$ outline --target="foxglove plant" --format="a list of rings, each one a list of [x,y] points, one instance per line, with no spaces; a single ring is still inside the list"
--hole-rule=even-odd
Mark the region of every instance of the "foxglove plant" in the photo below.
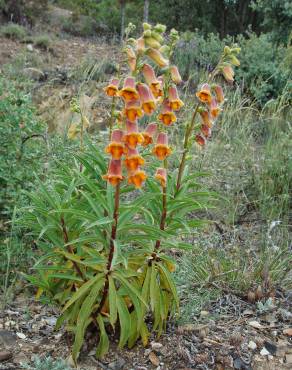
[[[210,137],[214,123],[221,111],[224,100],[223,87],[214,82],[215,76],[224,75],[230,81],[233,71],[231,65],[237,63],[238,48],[226,48],[217,66],[197,92],[191,118],[182,126],[184,134],[183,148],[179,159],[180,148],[172,148],[169,134],[179,120],[178,113],[185,106],[179,95],[177,87],[182,81],[177,67],[171,64],[172,56],[179,34],[173,29],[165,39],[165,26],[144,24],[144,34],[136,40],[127,36],[124,47],[125,56],[129,69],[129,74],[123,78],[115,75],[103,90],[111,101],[109,124],[109,141],[102,152],[90,143],[75,158],[82,166],[70,169],[60,163],[60,172],[48,187],[39,182],[39,195],[31,194],[32,204],[23,217],[24,225],[38,235],[38,245],[47,252],[35,265],[39,276],[26,276],[38,288],[37,297],[42,295],[59,306],[62,312],[57,324],[57,328],[64,323],[75,336],[72,352],[73,358],[76,362],[87,330],[97,333],[99,340],[96,353],[99,358],[107,353],[109,346],[109,327],[119,333],[119,346],[133,346],[139,338],[147,345],[151,329],[160,335],[165,328],[168,318],[179,313],[179,302],[172,274],[175,270],[175,262],[168,252],[168,248],[189,249],[193,246],[185,240],[194,227],[202,226],[203,221],[189,217],[190,212],[207,208],[212,194],[201,189],[196,180],[198,173],[190,173],[187,155],[194,143],[203,146]]]

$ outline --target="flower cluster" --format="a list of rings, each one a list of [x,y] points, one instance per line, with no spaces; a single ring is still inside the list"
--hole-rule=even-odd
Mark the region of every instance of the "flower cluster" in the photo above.
[[[165,27],[159,24],[152,28],[149,24],[144,24],[144,35],[138,39],[128,39],[125,48],[126,57],[131,74],[124,79],[122,84],[118,78],[113,78],[105,88],[105,93],[113,99],[114,106],[121,105],[120,111],[116,114],[119,118],[116,122],[114,128],[111,132],[111,140],[105,150],[111,157],[107,173],[103,178],[115,186],[127,177],[128,183],[140,188],[148,176],[143,169],[146,161],[139,152],[140,146],[144,149],[149,146],[153,155],[164,164],[164,160],[172,153],[168,141],[167,128],[177,121],[176,112],[184,105],[179,96],[176,85],[182,81],[177,67],[168,62],[178,33],[172,29],[169,39],[169,45],[163,44]],[[166,169],[163,165],[157,169],[155,177],[160,183],[162,187],[166,187],[167,175]],[[155,69],[161,70],[161,75],[157,77]],[[142,125],[141,120],[142,116],[147,125]]]
[[[206,140],[211,137],[211,130],[215,121],[222,109],[221,106],[224,101],[224,95],[222,87],[218,84],[214,84],[210,86],[208,83],[204,83],[200,88],[196,95],[198,99],[201,104],[198,108],[198,111],[201,117],[200,133],[196,135],[195,140],[200,146],[204,146],[206,144]]]

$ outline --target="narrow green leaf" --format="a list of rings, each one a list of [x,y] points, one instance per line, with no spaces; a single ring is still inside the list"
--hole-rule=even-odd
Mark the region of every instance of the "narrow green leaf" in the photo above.
[[[126,304],[122,296],[117,295],[117,307],[119,316],[120,328],[120,334],[119,347],[122,348],[126,343],[129,337],[131,330],[131,318]]]
[[[100,331],[99,335],[100,337],[98,345],[96,350],[96,354],[97,358],[101,358],[108,352],[109,346],[109,341],[108,336],[106,332],[103,319],[101,315],[99,314],[97,318],[97,322],[99,326]]]
[[[114,326],[117,320],[117,294],[114,281],[111,275],[110,274],[108,278],[109,280],[109,305],[110,317],[109,319],[112,326],[114,329]]]
[[[87,293],[91,286],[95,283],[99,281],[102,281],[104,277],[103,274],[100,274],[95,276],[82,285],[73,295],[69,301],[66,304],[62,310],[62,312],[64,312],[77,300],[86,293]]]

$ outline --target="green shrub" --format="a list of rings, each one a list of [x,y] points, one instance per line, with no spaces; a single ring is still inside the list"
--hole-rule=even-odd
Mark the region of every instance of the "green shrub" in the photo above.
[[[51,47],[52,43],[52,39],[50,35],[49,35],[43,34],[45,35],[40,35],[33,38],[33,42],[35,46],[45,50],[49,50]]]
[[[22,26],[14,23],[10,23],[6,25],[5,25],[0,28],[0,31],[1,35],[5,36],[14,40],[18,40],[22,41],[27,35],[27,30]]]
[[[92,18],[87,16],[75,14],[73,14],[72,17],[63,20],[62,29],[64,31],[75,36],[87,37],[95,35],[96,33],[97,26],[95,20]]]
[[[21,191],[24,189],[30,189],[33,182],[33,171],[39,172],[45,159],[47,149],[44,136],[45,132],[44,127],[37,119],[32,105],[30,96],[17,89],[14,84],[7,80],[0,78],[0,94],[2,98],[0,102],[0,153],[2,159],[0,165],[0,192],[1,196],[0,211],[0,215],[5,216],[10,215],[15,205],[21,201],[22,196]]]

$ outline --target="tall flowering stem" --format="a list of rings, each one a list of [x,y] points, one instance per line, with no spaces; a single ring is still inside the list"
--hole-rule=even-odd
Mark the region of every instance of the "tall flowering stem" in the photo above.
[[[109,253],[108,257],[107,266],[106,278],[100,303],[95,313],[95,314],[99,314],[106,301],[108,295],[109,285],[109,280],[108,278],[111,272],[112,267],[112,263],[115,249],[115,243],[117,231],[118,221],[119,212],[120,196],[120,184],[119,182],[115,188],[115,196],[113,218],[113,222],[111,232],[109,247]]]
[[[195,121],[197,113],[199,108],[199,104],[197,104],[194,110],[190,124],[186,127],[184,138],[183,154],[182,155],[179,166],[178,174],[176,186],[176,189],[178,192],[181,186],[182,175],[185,167],[186,158],[189,150],[189,141],[195,125]]]

